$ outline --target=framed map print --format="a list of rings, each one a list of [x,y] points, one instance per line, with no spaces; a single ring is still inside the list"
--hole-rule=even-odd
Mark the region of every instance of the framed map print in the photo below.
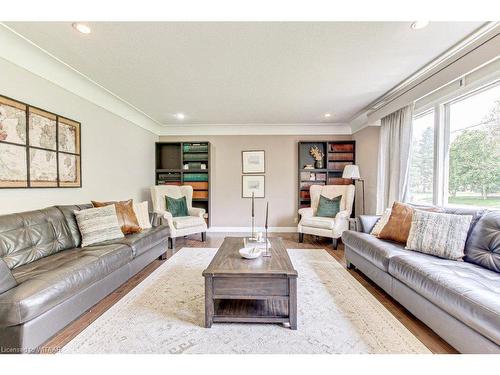
[[[26,147],[17,145],[4,143],[0,142],[0,187],[5,188],[28,187],[27,172],[27,162]]]
[[[0,188],[40,188],[63,187],[81,187],[81,157],[80,153],[81,143],[81,123],[58,115],[0,95]]]
[[[52,150],[56,150],[57,117],[56,115],[30,107],[29,110],[29,146]]]
[[[59,180],[60,186],[65,187],[76,187],[81,186],[80,177],[81,176],[80,169],[80,156],[69,154],[59,153]]]

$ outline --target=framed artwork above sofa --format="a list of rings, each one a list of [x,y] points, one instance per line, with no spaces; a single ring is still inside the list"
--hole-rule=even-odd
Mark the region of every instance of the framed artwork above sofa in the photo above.
[[[0,188],[46,188],[69,187],[81,187],[81,123],[16,100],[0,95]]]

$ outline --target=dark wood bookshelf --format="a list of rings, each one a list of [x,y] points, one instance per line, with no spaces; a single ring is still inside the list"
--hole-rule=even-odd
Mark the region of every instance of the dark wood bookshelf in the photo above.
[[[298,208],[310,207],[310,201],[309,189],[312,184],[327,185],[353,184],[352,180],[348,179],[342,179],[343,169],[346,165],[355,164],[356,156],[356,148],[355,141],[299,141],[298,146]],[[316,168],[316,163],[309,151],[313,146],[317,146],[324,154],[323,161],[323,168]],[[307,172],[314,174],[314,179],[304,178]],[[305,165],[313,165],[314,169],[304,168]],[[321,179],[317,179],[319,173]]]
[[[211,156],[210,143],[205,141],[198,142],[157,142],[155,146],[156,161],[155,170],[155,181],[156,185],[191,185],[193,188],[193,207],[205,208],[206,212],[205,219],[209,227],[210,223],[210,158]],[[204,164],[204,169],[200,168]],[[187,165],[188,169],[184,169]]]

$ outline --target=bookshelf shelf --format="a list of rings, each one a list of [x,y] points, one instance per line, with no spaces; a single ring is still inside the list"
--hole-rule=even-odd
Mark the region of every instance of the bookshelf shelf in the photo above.
[[[207,215],[207,225],[210,225],[210,143],[205,141],[199,142],[157,142],[155,146],[156,158],[155,181],[156,185],[191,185],[193,188],[193,207],[205,208]],[[185,164],[189,166],[189,169],[184,169]]]
[[[309,187],[314,184],[319,185],[328,185],[351,184],[352,180],[342,179],[342,175],[345,165],[355,164],[355,141],[299,141],[298,146],[298,208],[306,207],[310,206]],[[308,169],[304,168],[305,164],[315,166],[315,161],[309,153],[312,146],[316,146],[322,151],[324,155],[322,162],[326,168],[320,168]],[[310,179],[311,175],[314,174],[314,179]]]

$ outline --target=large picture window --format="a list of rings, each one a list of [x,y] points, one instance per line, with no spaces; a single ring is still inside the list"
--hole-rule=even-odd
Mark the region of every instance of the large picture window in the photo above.
[[[413,120],[412,148],[407,199],[410,203],[458,206],[470,206],[500,209],[500,83],[496,83],[434,105],[417,113]]]
[[[413,138],[411,154],[408,198],[411,203],[429,205],[433,205],[434,167],[434,120],[435,112],[432,110],[416,116],[413,122]]]
[[[500,208],[500,84],[488,89],[472,94],[448,104],[449,121],[448,188],[444,203],[459,205],[469,205]]]

